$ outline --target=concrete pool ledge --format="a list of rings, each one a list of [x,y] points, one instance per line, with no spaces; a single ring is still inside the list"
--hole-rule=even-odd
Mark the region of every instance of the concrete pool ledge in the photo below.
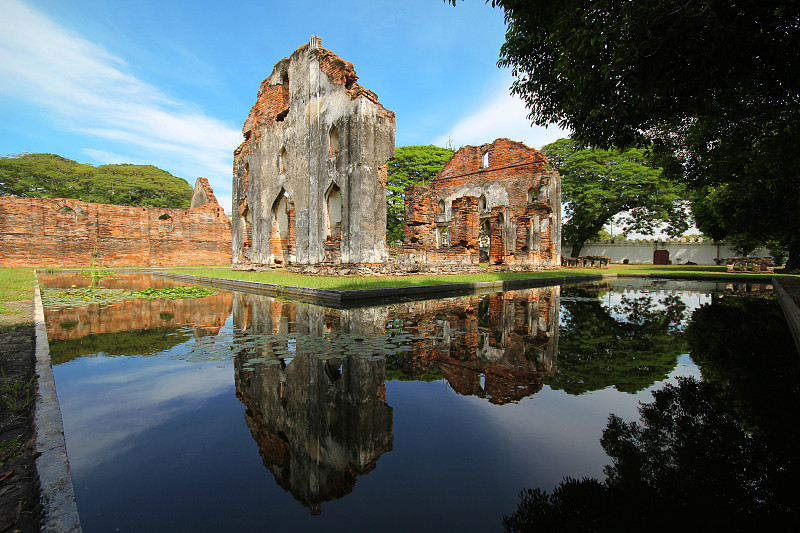
[[[352,290],[342,290],[318,289],[290,286],[284,286],[259,282],[218,278],[163,272],[152,272],[156,276],[208,285],[219,288],[278,297],[336,308],[369,306],[379,304],[410,300],[417,300],[492,292],[614,279],[618,277],[617,273],[539,278],[526,278],[468,283],[460,283]]]
[[[786,291],[777,278],[773,278],[772,283],[779,302],[790,329],[793,338],[799,354],[800,352],[800,309],[792,297]]]
[[[62,419],[52,370],[40,291],[37,283],[35,290],[34,318],[35,326],[35,348],[38,391],[35,409],[36,453],[37,451],[36,467],[40,484],[40,498],[42,513],[40,531],[49,533],[76,532],[82,531],[76,503],[64,438]]]

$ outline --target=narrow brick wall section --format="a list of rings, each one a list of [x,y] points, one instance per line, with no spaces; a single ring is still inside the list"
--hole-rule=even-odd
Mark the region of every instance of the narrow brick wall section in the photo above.
[[[0,197],[0,266],[22,266],[45,267],[57,266],[80,267],[93,265],[104,266],[160,266],[202,264],[231,264],[231,223],[221,206],[212,203],[190,210],[109,205],[83,202],[78,200],[54,198],[49,199]]]

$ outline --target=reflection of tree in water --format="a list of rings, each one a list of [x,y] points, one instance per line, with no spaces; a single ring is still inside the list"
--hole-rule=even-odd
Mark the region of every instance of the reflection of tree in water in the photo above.
[[[701,367],[705,383],[686,377],[653,393],[654,401],[640,406],[640,423],[627,423],[612,414],[600,442],[613,463],[605,467],[606,481],[565,479],[550,495],[539,489],[523,491],[517,511],[503,520],[506,531],[529,531],[553,528],[562,531],[595,531],[687,527],[692,530],[735,531],[786,529],[786,520],[796,517],[798,497],[798,438],[792,421],[800,409],[800,362],[775,301],[728,299],[696,310],[686,334],[692,355]]]
[[[597,288],[563,287],[562,292],[562,310],[557,371],[554,377],[544,379],[551,388],[576,395],[613,386],[619,391],[633,393],[646,389],[654,383],[665,378],[675,367],[679,355],[686,352],[681,333],[681,327],[686,311],[686,306],[677,295],[665,295],[656,301],[652,296],[637,295],[633,298],[623,294],[619,302],[605,307],[601,301],[602,295]]]

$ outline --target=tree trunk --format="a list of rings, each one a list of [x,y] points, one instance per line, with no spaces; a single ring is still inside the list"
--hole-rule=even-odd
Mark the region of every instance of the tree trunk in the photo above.
[[[582,240],[581,242],[575,243],[572,244],[572,249],[571,254],[570,256],[574,258],[579,257],[581,251],[583,247],[584,243]]]
[[[785,270],[800,270],[800,241],[794,241],[789,243],[788,247],[789,255],[785,265]]]

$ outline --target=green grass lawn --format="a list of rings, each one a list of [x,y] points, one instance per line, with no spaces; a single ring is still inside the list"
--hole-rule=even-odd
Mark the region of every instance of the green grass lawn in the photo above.
[[[338,290],[350,290],[461,283],[529,278],[542,278],[568,276],[593,275],[609,273],[626,274],[647,274],[657,276],[661,274],[684,275],[695,277],[710,276],[720,276],[745,279],[754,275],[739,273],[726,273],[726,266],[694,266],[672,265],[659,266],[647,265],[612,265],[607,269],[563,269],[547,271],[525,272],[489,272],[480,274],[395,276],[380,277],[360,276],[311,276],[290,273],[281,269],[258,272],[195,268],[177,268],[167,270],[171,272],[216,278],[262,282],[276,285]],[[776,271],[777,276],[784,275]]]
[[[32,323],[33,316],[29,305],[20,304],[20,302],[32,300],[34,295],[35,278],[33,268],[10,268],[0,267],[0,330]]]

